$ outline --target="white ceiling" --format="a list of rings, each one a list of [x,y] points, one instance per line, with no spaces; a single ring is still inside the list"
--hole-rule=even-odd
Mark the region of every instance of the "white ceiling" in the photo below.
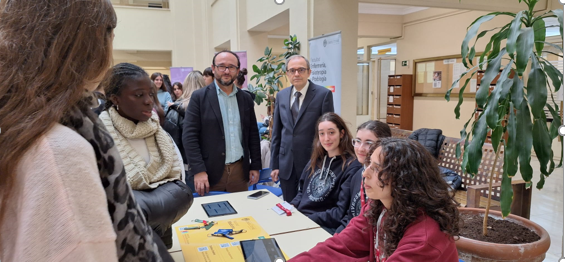
[[[428,9],[427,7],[416,7],[412,6],[392,5],[381,4],[369,3],[363,3],[359,2],[359,13],[364,14],[370,14],[393,15],[404,15]]]

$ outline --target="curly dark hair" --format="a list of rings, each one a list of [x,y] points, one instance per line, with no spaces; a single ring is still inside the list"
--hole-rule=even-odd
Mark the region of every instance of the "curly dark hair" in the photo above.
[[[376,148],[380,147],[382,159],[378,177],[383,186],[391,184],[391,195],[393,199],[383,225],[383,230],[379,231],[379,239],[384,239],[384,245],[380,244],[387,257],[393,254],[404,234],[407,227],[414,222],[424,213],[433,219],[439,224],[439,228],[453,239],[459,235],[459,215],[456,203],[453,198],[454,194],[449,191],[447,183],[442,178],[437,165],[432,155],[418,142],[413,140],[397,138],[383,138],[371,148],[368,156],[372,155]],[[376,227],[378,218],[384,206],[380,200],[371,201],[369,212],[365,213],[372,226]],[[369,166],[371,159],[367,157],[364,165]]]

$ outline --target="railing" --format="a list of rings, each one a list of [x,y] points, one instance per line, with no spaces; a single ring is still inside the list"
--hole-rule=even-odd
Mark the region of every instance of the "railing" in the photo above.
[[[112,4],[116,6],[129,6],[140,7],[157,8],[168,9],[169,7],[169,1],[167,0],[111,0]]]

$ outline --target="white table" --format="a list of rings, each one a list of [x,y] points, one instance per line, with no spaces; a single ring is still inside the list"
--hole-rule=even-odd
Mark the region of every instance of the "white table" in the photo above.
[[[289,233],[285,233],[274,236],[282,251],[290,258],[292,258],[297,255],[314,247],[317,243],[322,242],[332,236],[321,228],[315,228],[313,229],[307,229],[300,231],[293,232]],[[181,251],[170,252],[172,256],[175,262],[185,262],[183,255]]]
[[[320,228],[320,226],[298,211],[294,210],[292,216],[280,215],[276,214],[271,208],[284,201],[272,194],[269,194],[257,200],[248,199],[247,196],[257,191],[246,191],[242,192],[194,198],[194,202],[188,212],[177,222],[173,226],[173,245],[169,252],[181,251],[175,228],[181,226],[195,224],[194,219],[214,220],[223,220],[248,216],[252,216],[269,235],[278,239],[278,235],[292,232],[296,232],[304,230]],[[221,216],[212,218],[208,217],[201,204],[222,201],[227,200],[237,212],[237,214]]]

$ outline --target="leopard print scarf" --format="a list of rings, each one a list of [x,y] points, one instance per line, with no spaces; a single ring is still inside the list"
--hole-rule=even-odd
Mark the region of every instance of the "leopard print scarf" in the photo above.
[[[91,108],[96,107],[97,101],[91,93],[87,93],[71,113],[62,120],[62,124],[76,131],[90,143],[95,153],[101,181],[107,197],[108,210],[117,236],[116,240],[117,254],[119,261],[162,261],[162,254],[158,254],[158,247],[153,237],[153,232],[133,196],[132,190],[127,181],[123,165],[118,151],[110,135]]]

